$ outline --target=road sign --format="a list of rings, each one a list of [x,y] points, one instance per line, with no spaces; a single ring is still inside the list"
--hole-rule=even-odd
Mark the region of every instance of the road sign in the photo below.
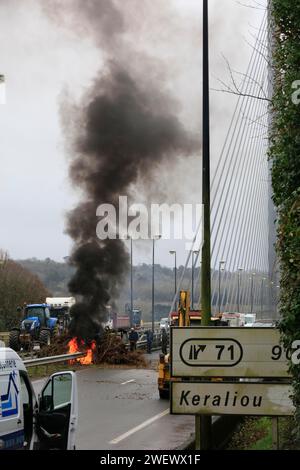
[[[176,377],[264,377],[268,378],[275,377],[289,377],[287,361],[290,357],[280,343],[280,334],[276,328],[267,328],[243,327],[239,328],[229,327],[203,327],[199,328],[189,327],[172,327],[171,332],[171,376]]]
[[[191,382],[171,382],[171,414],[198,414],[221,415],[225,414],[248,415],[281,416],[286,416],[293,415],[294,409],[292,401],[290,397],[292,393],[292,387],[288,384],[251,383],[243,382],[234,383],[208,382],[195,383]]]

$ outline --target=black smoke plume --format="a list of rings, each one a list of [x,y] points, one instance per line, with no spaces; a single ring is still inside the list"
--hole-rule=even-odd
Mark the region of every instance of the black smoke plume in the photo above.
[[[152,171],[163,164],[172,165],[179,156],[188,154],[194,147],[194,141],[185,131],[176,116],[177,106],[171,98],[161,90],[164,86],[151,83],[146,75],[143,81],[140,69],[138,75],[130,69],[130,59],[125,67],[118,59],[116,43],[112,47],[114,60],[108,59],[104,70],[100,70],[98,79],[96,78],[80,111],[80,117],[68,116],[74,123],[72,137],[73,158],[70,167],[70,176],[74,186],[83,190],[83,200],[68,216],[67,231],[74,240],[74,249],[71,256],[71,262],[76,268],[76,272],[69,285],[70,292],[75,295],[77,302],[72,309],[71,334],[86,339],[95,336],[101,328],[101,324],[106,320],[106,305],[117,297],[119,287],[128,269],[128,258],[125,246],[120,239],[98,240],[96,234],[96,208],[103,203],[112,203],[117,208],[119,195],[128,195],[138,178],[142,178],[145,183],[151,178]],[[109,27],[117,37],[116,25],[123,33],[124,25],[121,15],[117,12],[114,2],[89,0],[80,3],[85,26],[90,22],[91,34],[97,38],[96,43],[100,48]],[[105,44],[105,52],[109,52],[109,40]],[[95,18],[99,18],[98,31],[95,25]],[[77,9],[79,4],[77,0],[73,4]],[[128,60],[132,55],[132,51],[128,51]],[[177,182],[169,182],[173,186]]]

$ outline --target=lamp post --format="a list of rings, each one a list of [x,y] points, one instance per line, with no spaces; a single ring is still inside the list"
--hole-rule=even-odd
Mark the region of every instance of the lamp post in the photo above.
[[[197,255],[199,254],[199,250],[193,250],[192,253],[192,290],[192,297],[191,301],[192,299],[191,305],[192,303],[192,310],[194,310],[194,272],[195,266],[194,257],[195,253]]]
[[[225,260],[221,260],[220,262],[219,260],[219,270],[218,287],[218,307],[219,313],[220,315],[221,307],[221,271],[224,271],[226,262]]]
[[[244,269],[240,267],[239,269],[238,267],[238,284],[237,301],[237,309],[239,313],[240,311],[240,275],[243,270]]]
[[[174,287],[175,297],[177,293],[177,254],[175,250],[171,250],[168,252],[172,255],[174,255],[174,261],[175,259],[174,266]],[[175,312],[177,309],[177,298],[175,298]]]
[[[160,239],[161,237],[161,235],[157,235],[153,237],[152,242],[153,240],[152,253],[152,331],[154,334],[154,321],[155,317],[154,306],[155,301],[154,290],[154,284],[155,258],[155,241]]]
[[[130,324],[131,328],[133,324],[133,244],[132,237],[130,237]]]
[[[261,280],[261,289],[260,296],[261,312],[261,319],[263,316],[263,306],[264,294],[263,296],[264,292],[264,282],[266,279],[264,276]]]
[[[254,285],[254,279],[255,273],[252,273],[251,278],[251,292],[250,290],[251,294],[251,313],[253,313],[253,309],[254,297],[253,289]]]

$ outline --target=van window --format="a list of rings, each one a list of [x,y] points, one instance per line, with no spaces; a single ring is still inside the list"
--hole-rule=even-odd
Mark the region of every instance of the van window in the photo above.
[[[13,371],[0,375],[0,410],[1,408],[0,417],[0,421],[6,419],[10,419],[15,418],[19,416],[19,388],[18,377],[16,371],[12,370]]]

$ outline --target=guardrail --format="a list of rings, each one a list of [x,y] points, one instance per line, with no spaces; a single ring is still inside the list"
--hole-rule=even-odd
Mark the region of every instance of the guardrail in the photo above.
[[[55,356],[27,359],[23,361],[27,368],[28,367],[32,367],[42,365],[46,365],[54,363],[63,362],[70,360],[75,359],[86,356],[86,352],[77,352],[79,353],[67,354],[59,355]]]
[[[156,333],[153,335],[152,350],[159,349],[160,349],[161,345],[161,335],[157,333]],[[137,349],[146,349],[147,347],[147,340],[141,340],[137,341]]]

